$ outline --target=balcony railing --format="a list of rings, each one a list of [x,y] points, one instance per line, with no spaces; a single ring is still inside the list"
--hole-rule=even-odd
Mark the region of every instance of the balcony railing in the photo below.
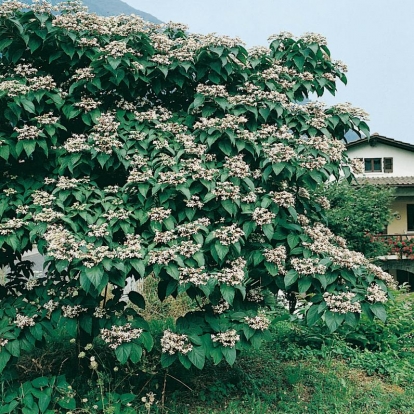
[[[390,249],[388,255],[397,255],[396,259],[407,259],[414,260],[414,235],[400,234],[395,234],[391,235],[385,234],[378,235],[372,236],[372,240],[378,242],[382,243]]]

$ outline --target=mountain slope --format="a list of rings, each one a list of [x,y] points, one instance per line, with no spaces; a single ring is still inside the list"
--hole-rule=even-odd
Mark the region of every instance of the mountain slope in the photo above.
[[[103,16],[113,16],[123,14],[129,15],[132,14],[138,15],[147,21],[158,24],[163,23],[159,19],[154,16],[150,14],[136,9],[130,6],[126,3],[120,0],[83,0],[83,4],[89,8],[89,12],[97,14]],[[62,0],[49,0],[49,2],[55,5],[62,2]]]
[[[136,9],[130,6],[124,2],[120,0],[83,0],[83,2],[89,9],[89,11],[103,16],[109,16],[123,14],[133,14],[141,16],[144,20],[158,24],[162,22],[154,16],[152,15]]]

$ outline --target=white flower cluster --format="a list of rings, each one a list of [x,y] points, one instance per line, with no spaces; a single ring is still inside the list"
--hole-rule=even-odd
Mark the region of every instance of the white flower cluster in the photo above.
[[[75,70],[75,74],[72,77],[72,79],[76,81],[85,80],[89,80],[94,78],[95,76],[95,74],[93,72],[93,68],[91,67],[85,67],[83,68],[79,68]]]
[[[263,146],[263,150],[268,158],[274,163],[288,162],[296,157],[296,153],[295,149],[289,146],[282,143],[276,143],[272,144],[264,143]]]
[[[387,295],[385,291],[381,289],[381,287],[377,284],[373,284],[367,288],[367,294],[366,296],[367,300],[373,303],[378,303],[376,302],[384,303],[388,301]]]
[[[6,235],[14,233],[15,230],[24,226],[24,222],[22,219],[12,218],[14,219],[10,219],[4,223],[0,223],[0,235]]]
[[[154,121],[165,122],[171,119],[173,116],[172,112],[165,108],[161,106],[157,106],[149,110],[140,112],[136,111],[134,114],[137,121],[141,122],[148,121]]]
[[[63,176],[59,176],[58,181],[57,179],[56,187],[64,190],[68,189],[77,188],[79,184],[90,182],[88,178],[80,179],[70,178]],[[50,184],[46,180],[45,178],[45,184]]]
[[[274,192],[268,193],[272,196],[272,200],[278,205],[286,208],[295,206],[295,195],[287,191],[283,191],[279,192]]]
[[[67,306],[62,306],[63,316],[63,317],[70,318],[75,318],[79,316],[82,312],[86,312],[88,308],[84,308],[80,305],[73,305],[75,306],[65,305]]]
[[[167,218],[171,215],[171,209],[166,209],[162,207],[155,207],[151,209],[149,213],[150,220],[160,222]]]
[[[239,155],[225,158],[225,162],[223,166],[229,170],[229,175],[232,176],[242,178],[248,177],[250,174],[250,169],[248,165],[243,159],[243,154]]]
[[[216,275],[218,281],[229,285],[234,286],[242,284],[245,277],[245,272],[246,260],[240,257],[230,262],[230,267],[217,272]]]
[[[127,343],[139,338],[143,331],[143,329],[137,328],[131,328],[131,324],[128,323],[122,326],[112,326],[111,329],[101,329],[100,334],[101,332],[101,339],[108,344],[109,348],[114,349],[123,344],[123,343]]]
[[[31,195],[31,196],[33,200],[33,204],[41,206],[49,206],[53,204],[53,201],[57,198],[53,195],[48,193],[49,192],[39,190],[35,190]]]
[[[82,109],[86,112],[89,112],[99,107],[102,103],[101,101],[97,101],[94,99],[89,97],[83,96],[82,96],[80,101],[75,103],[74,102],[74,106]]]
[[[8,340],[8,339],[0,338],[0,348],[5,346],[6,344],[7,346]]]
[[[133,258],[137,258],[139,259],[143,257],[141,248],[141,238],[139,235],[127,234],[125,243],[117,248],[116,253],[117,257],[121,260],[129,259]]]
[[[244,124],[249,120],[243,116],[239,116],[228,114],[226,114],[224,118],[206,118],[202,117],[199,121],[194,124],[194,129],[203,130],[208,130],[211,128],[217,129],[223,131],[227,129],[236,130],[239,128],[240,124]]]
[[[54,311],[59,305],[59,303],[54,301],[51,299],[43,305],[43,308],[47,310],[50,313]]]
[[[245,322],[249,325],[249,327],[255,330],[260,330],[262,331],[267,330],[271,322],[269,319],[262,315],[258,315],[254,317],[246,317],[244,318]]]
[[[335,294],[330,293],[326,291],[323,295],[325,301],[330,311],[343,314],[350,312],[355,313],[360,313],[362,312],[361,308],[361,304],[358,302],[353,302],[353,301],[357,294],[350,292],[342,292]]]
[[[203,209],[204,203],[200,201],[200,200],[199,196],[193,195],[192,195],[190,199],[191,200],[185,200],[186,207],[191,208]]]
[[[224,181],[226,182],[216,182],[215,188],[211,192],[217,197],[215,198],[220,198],[223,200],[235,200],[240,199],[240,187],[236,186],[236,185],[229,181]]]
[[[208,273],[205,272],[205,267],[203,266],[199,268],[192,268],[188,267],[184,268],[179,268],[179,284],[191,283],[197,286],[202,285],[206,285],[211,277]]]
[[[133,49],[128,47],[126,42],[121,40],[114,40],[105,45],[101,50],[104,56],[110,56],[114,58],[120,58],[124,56],[124,55],[128,53],[136,55],[140,54],[135,50]]]
[[[213,305],[212,308],[213,312],[216,314],[221,314],[225,312],[226,310],[230,309],[230,304],[226,301],[223,299],[221,299],[217,305]]]
[[[219,240],[222,245],[230,245],[235,243],[239,241],[239,239],[245,235],[244,231],[237,226],[237,224],[233,224],[229,226],[222,226],[221,228],[217,229],[214,231],[215,237]]]
[[[179,237],[188,237],[199,232],[202,227],[206,227],[210,225],[210,220],[207,218],[201,218],[194,221],[179,225],[172,230],[167,231],[163,232],[156,232],[154,239],[155,244],[166,243],[173,240],[177,239]]]
[[[174,333],[168,329],[164,331],[163,336],[161,339],[162,352],[171,355],[177,354],[177,352],[185,355],[193,350],[193,345],[189,341],[187,335],[183,334],[178,334]]]
[[[86,234],[90,237],[104,237],[110,234],[108,230],[108,223],[103,223],[99,224],[91,224],[87,227],[91,230]]]
[[[251,302],[261,303],[264,299],[264,296],[261,289],[259,288],[255,288],[257,289],[252,289],[248,291],[246,295],[246,299]]]
[[[212,85],[198,84],[196,88],[196,92],[200,94],[202,94],[209,97],[228,97],[228,93],[226,89],[225,85]]]
[[[157,183],[162,184],[167,184],[175,186],[185,183],[187,179],[186,173],[183,171],[168,171],[166,172],[160,172],[157,181]]]
[[[115,116],[111,113],[103,113],[97,120],[98,123],[93,126],[92,131],[93,131],[90,135],[90,137],[94,143],[94,149],[98,152],[102,152],[106,154],[112,154],[114,148],[121,148],[123,145],[121,141],[119,141],[117,132],[120,122],[115,121]]]
[[[34,126],[30,126],[26,124],[21,128],[19,128],[15,127],[14,129],[17,133],[17,139],[20,140],[33,140],[39,137],[41,131],[38,127]]]
[[[33,290],[35,287],[40,285],[40,283],[39,279],[33,278],[29,278],[25,284],[25,289],[29,291]]]
[[[272,223],[272,220],[274,220],[276,216],[276,214],[265,208],[257,207],[252,214],[252,218],[257,224],[261,226]]]
[[[369,121],[369,114],[360,108],[354,107],[349,103],[347,102],[345,103],[337,104],[332,106],[331,109],[336,114],[349,114],[353,117],[355,117],[360,118],[360,119],[365,121]]]
[[[63,217],[64,217],[64,214],[56,211],[51,208],[45,208],[41,211],[33,214],[33,220],[36,222],[43,222],[50,223]]]
[[[109,210],[102,214],[102,218],[103,217],[110,221],[110,220],[114,219],[121,220],[128,220],[129,216],[130,216],[131,212],[122,208],[120,208],[116,210]]]
[[[141,172],[136,169],[132,169],[129,173],[127,180],[128,183],[134,183],[147,182],[149,179],[153,178],[153,172],[150,170],[146,170],[148,171]]]
[[[351,169],[354,174],[363,174],[365,171],[365,167],[363,159],[355,158],[350,161],[350,165]]]
[[[308,275],[321,274],[321,275],[325,274],[327,269],[325,265],[320,264],[318,259],[306,258],[299,259],[295,257],[291,259],[291,264],[294,269],[301,275]]]
[[[35,117],[35,118],[39,124],[44,125],[51,125],[56,123],[59,121],[59,117],[57,116],[53,116],[53,112],[48,112],[48,113]]]
[[[366,268],[371,272],[379,279],[385,282],[390,289],[395,289],[396,287],[396,282],[393,277],[378,266],[375,265],[371,263],[365,263]]]
[[[240,335],[238,335],[236,330],[232,329],[227,331],[218,333],[219,334],[211,334],[212,341],[220,343],[222,346],[231,348],[235,346],[236,344],[240,339]]]
[[[323,196],[316,198],[316,202],[320,205],[322,209],[326,210],[330,209],[330,203],[327,197]]]
[[[265,249],[263,253],[263,254],[265,258],[268,262],[276,264],[280,269],[283,269],[284,267],[285,262],[287,258],[286,247],[284,246],[278,246],[278,247],[271,249]]]
[[[25,327],[30,327],[35,325],[35,321],[33,320],[39,315],[35,315],[32,317],[27,316],[20,314],[16,314],[16,318],[14,322],[16,324],[18,328],[22,329]]]
[[[170,261],[175,259],[177,254],[187,257],[191,257],[198,251],[201,249],[201,245],[195,243],[191,240],[186,241],[185,240],[177,244],[172,246],[165,249],[157,250],[151,250],[149,253],[149,263],[152,264],[157,263],[167,265]],[[164,232],[162,233],[158,233],[158,236],[162,234],[165,238],[163,239],[159,237],[157,241],[165,242],[171,240],[171,237],[176,238],[173,232]],[[164,239],[168,237],[170,239]]]
[[[86,135],[82,134],[73,134],[72,136],[68,138],[63,146],[63,147],[66,151],[70,153],[79,152],[87,150],[90,150],[90,146],[87,142],[87,138]]]

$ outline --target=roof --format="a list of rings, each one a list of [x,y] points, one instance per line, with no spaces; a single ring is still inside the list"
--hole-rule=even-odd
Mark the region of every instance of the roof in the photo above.
[[[379,177],[355,177],[355,184],[363,184],[382,185],[398,187],[414,186],[414,176],[402,176],[398,177],[392,176],[383,176]]]
[[[368,139],[367,137],[359,139],[355,141],[350,142],[346,144],[346,148],[349,149],[354,148],[360,145],[368,143],[369,145],[374,147],[378,143],[380,143],[410,151],[414,152],[414,145],[401,141],[396,140],[392,138],[390,138],[374,133]]]

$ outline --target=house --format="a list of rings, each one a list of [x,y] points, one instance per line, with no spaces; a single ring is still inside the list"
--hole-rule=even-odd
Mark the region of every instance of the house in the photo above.
[[[373,134],[370,138],[364,138],[348,143],[347,148],[348,156],[352,159],[356,158],[363,161],[364,173],[356,175],[357,183],[368,183],[376,185],[394,186],[396,198],[390,207],[394,213],[394,218],[388,226],[384,235],[377,235],[393,246],[391,255],[382,257],[382,267],[390,273],[401,283],[407,282],[414,288],[414,175],[414,145],[377,134]]]

